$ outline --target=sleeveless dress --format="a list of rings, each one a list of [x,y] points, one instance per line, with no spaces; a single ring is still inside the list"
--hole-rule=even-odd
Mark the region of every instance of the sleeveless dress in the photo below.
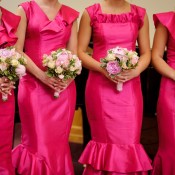
[[[26,76],[20,81],[19,86],[18,100],[22,131],[21,144],[14,149],[12,154],[13,158],[13,162],[18,174],[23,175],[73,175],[74,173],[68,140],[75,109],[76,95],[75,83],[73,82],[61,93],[59,98],[55,99],[53,95],[54,91],[50,88],[42,83],[28,72]],[[53,51],[59,48],[65,48],[69,40],[73,23],[78,17],[79,13],[71,8],[64,5],[62,5],[56,16],[53,20],[49,20],[46,15],[35,1],[29,1],[21,4],[26,14],[27,20],[27,26],[25,43],[24,48],[25,52],[35,63],[40,69],[44,70],[42,63],[42,58],[43,54],[49,54]]]
[[[12,95],[8,95],[8,100],[4,103],[1,99],[1,92],[0,95],[0,175],[14,175],[14,169],[12,165],[11,150],[12,150],[13,136],[14,121],[15,107],[15,102],[14,93],[12,89]],[[20,19],[20,17],[1,7],[0,7],[2,14],[1,22],[0,27],[0,48],[4,48],[8,46],[11,46],[15,44],[17,40],[17,38],[15,35]]]
[[[152,175],[175,175],[175,117],[175,85],[175,81],[172,80],[166,77],[162,76],[159,93],[157,108],[158,131],[159,137],[159,147],[153,163],[153,168]],[[153,16],[154,22],[156,27],[158,23],[160,23],[164,26],[165,26],[168,31],[169,37],[168,35],[167,50],[167,64],[174,69],[175,69],[175,29],[174,31],[175,23],[175,13],[173,12],[165,12],[163,13],[156,14]]]
[[[142,96],[140,78],[139,76],[123,84],[123,91],[119,92],[116,89],[116,84],[107,79],[106,77],[99,73],[94,71],[90,71],[86,87],[86,102],[87,114],[91,129],[92,140],[88,144],[78,161],[83,164],[88,164],[84,171],[84,175],[137,175],[146,175],[148,170],[152,168],[148,157],[140,143],[140,138],[142,122],[142,110],[143,106],[142,101]],[[86,9],[90,17],[91,21],[93,45],[93,58],[98,61],[106,56],[107,50],[117,46],[123,47],[129,49],[135,50],[136,42],[139,30],[143,24],[145,13],[145,9],[131,4],[131,12],[120,14],[105,14],[102,12],[100,4],[94,4]]]

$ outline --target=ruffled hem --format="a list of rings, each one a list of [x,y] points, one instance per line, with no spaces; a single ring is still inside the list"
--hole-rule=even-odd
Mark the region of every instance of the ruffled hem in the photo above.
[[[155,27],[157,27],[157,26],[159,22],[166,27],[174,40],[175,40],[175,32],[174,28],[175,18],[175,13],[173,12],[166,12],[164,13],[154,14],[153,17]]]
[[[14,45],[17,40],[17,38],[15,34],[19,23],[20,21],[20,17],[16,15],[1,7],[0,6],[2,13],[2,25],[0,27],[0,47],[5,47],[9,46]]]
[[[15,168],[17,172],[17,174],[28,175],[54,175],[54,174],[48,166],[43,157],[39,157],[38,155],[35,155],[28,151],[23,145],[18,145],[12,152],[12,161],[13,165]]]
[[[160,152],[159,154],[159,151],[156,155],[156,156],[153,163],[153,170],[151,174],[152,175],[175,175],[175,160],[174,155],[175,154],[171,153],[169,155],[166,153],[164,153],[164,154]]]
[[[80,163],[85,164],[91,165],[94,169],[99,170],[115,172],[126,173],[130,172],[147,171],[152,169],[151,162],[144,150],[141,144],[123,145],[112,144],[106,143],[101,143],[93,141],[90,141],[86,147],[84,151],[79,160]]]
[[[133,22],[138,23],[140,29],[142,27],[144,22],[144,18],[146,11],[145,9],[132,4],[131,5],[131,12],[119,14],[108,14],[102,13],[101,9],[100,4],[95,4],[87,8],[86,9],[89,14],[91,18],[91,26],[95,23],[120,23]]]

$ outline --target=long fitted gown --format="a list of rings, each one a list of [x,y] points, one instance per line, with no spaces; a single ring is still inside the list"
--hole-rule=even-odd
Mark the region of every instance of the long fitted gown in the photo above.
[[[107,79],[106,77],[99,73],[94,71],[90,71],[86,88],[86,105],[88,118],[91,128],[92,139],[86,147],[79,160],[80,163],[87,165],[84,171],[84,175],[128,175],[145,175],[151,168],[150,160],[144,150],[142,145],[140,143],[140,138],[142,122],[142,94],[141,90],[140,77],[137,77],[123,84],[123,91],[119,92],[116,89],[116,84]],[[145,9],[131,4],[131,8],[130,12],[121,14],[104,14],[101,9],[101,5],[98,3],[86,8],[91,20],[90,24],[92,28],[93,48],[93,58],[98,61],[106,56],[107,50],[117,46],[123,47],[129,49],[135,50],[139,30],[143,25],[145,13]]]
[[[13,162],[18,174],[25,175],[74,175],[68,139],[75,109],[76,94],[75,83],[73,82],[61,93],[59,98],[55,99],[53,95],[55,92],[38,80],[28,72],[26,76],[20,81],[18,98],[19,108],[22,130],[21,144],[16,147],[13,151],[12,158],[13,156]],[[20,4],[26,13],[27,21],[27,26],[25,43],[24,48],[25,52],[35,63],[40,69],[44,70],[42,63],[42,58],[43,54],[49,54],[53,51],[59,48],[65,48],[69,40],[73,23],[78,18],[78,12],[67,6],[61,5],[62,6],[53,20],[49,20],[47,16],[35,1],[30,1]]]
[[[14,123],[15,105],[14,94],[13,90],[11,91],[12,95],[8,95],[8,100],[5,102],[2,101],[0,95],[0,175],[14,175],[14,169],[12,165],[11,150],[12,150],[13,134]],[[0,27],[0,48],[3,48],[14,45],[17,39],[15,35],[20,19],[20,17],[1,7],[0,7],[2,14],[1,22]]]
[[[153,163],[153,168],[152,175],[175,175],[175,117],[175,82],[172,80],[166,77],[162,76],[159,93],[157,108],[158,133],[159,135],[159,147]],[[155,14],[153,17],[155,25],[156,26],[160,23],[167,28],[168,33],[167,50],[167,63],[171,68],[175,69],[175,32],[174,28],[175,24],[175,13],[173,12],[165,12],[163,13]]]

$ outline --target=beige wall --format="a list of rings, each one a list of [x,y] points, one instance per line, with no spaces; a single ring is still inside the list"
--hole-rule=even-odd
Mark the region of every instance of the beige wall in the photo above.
[[[174,0],[127,0],[130,2],[135,4],[146,8],[147,10],[148,15],[150,23],[150,31],[151,45],[152,43],[154,32],[154,27],[152,19],[152,14],[155,13],[169,11],[171,11],[175,9],[175,4]],[[70,6],[74,8],[82,13],[85,7],[86,7],[96,2],[99,2],[103,0],[60,0],[60,2]],[[15,12],[16,9],[18,4],[25,1],[26,0],[2,0],[1,5],[6,8],[13,12]]]

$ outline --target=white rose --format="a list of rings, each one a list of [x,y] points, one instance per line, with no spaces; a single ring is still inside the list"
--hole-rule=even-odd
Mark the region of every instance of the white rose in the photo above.
[[[48,67],[52,69],[55,67],[55,62],[53,61],[49,61],[48,63]]]
[[[55,72],[59,74],[63,72],[63,69],[61,67],[57,67],[55,71]]]
[[[129,51],[127,54],[130,59],[134,54],[132,51]]]
[[[106,60],[110,61],[114,61],[116,59],[115,54],[111,53],[108,53],[107,58],[106,56]]]
[[[18,60],[14,59],[11,60],[11,65],[14,67],[18,66],[19,64]]]
[[[72,66],[70,67],[70,71],[75,71],[76,69],[76,67]]]

